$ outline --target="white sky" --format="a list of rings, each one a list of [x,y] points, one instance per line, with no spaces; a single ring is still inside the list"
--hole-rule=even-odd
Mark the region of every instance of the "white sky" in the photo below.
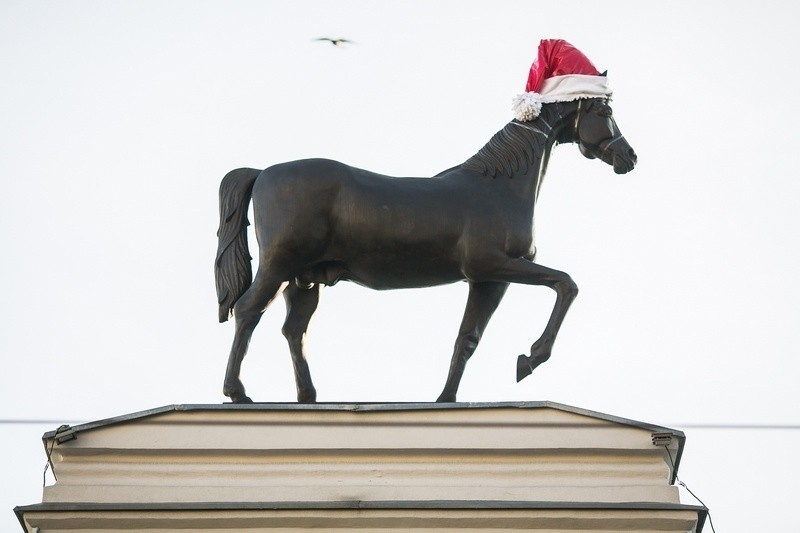
[[[217,190],[221,177],[232,168],[321,156],[391,175],[431,176],[468,158],[511,118],[510,99],[522,90],[540,38],[565,38],[584,51],[601,70],[608,68],[617,122],[640,158],[636,171],[620,177],[601,162],[585,160],[574,146],[560,146],[553,156],[536,215],[539,262],[570,273],[582,290],[566,319],[551,360],[517,385],[514,362],[540,334],[555,297],[545,288],[512,286],[466,371],[458,396],[461,401],[549,400],[684,430],[688,440],[679,476],[711,509],[717,532],[785,530],[794,503],[790,490],[800,473],[795,457],[797,430],[708,430],[692,424],[800,424],[797,351],[799,277],[792,273],[798,256],[797,100],[796,18],[790,5],[777,2],[390,2],[6,1],[0,4],[0,230],[3,307],[0,352],[8,368],[0,374],[0,419],[59,420],[41,425],[0,425],[0,530],[18,529],[11,507],[41,502],[42,433],[64,423],[96,420],[174,403],[218,403],[233,324],[218,325],[212,266],[216,246]],[[463,283],[434,289],[374,292],[344,282],[325,291],[307,346],[319,401],[434,401],[443,386],[467,288]],[[255,333],[242,375],[255,401],[294,401],[289,352],[280,333],[284,304],[276,300]],[[344,36],[358,43],[341,49],[312,38]]]

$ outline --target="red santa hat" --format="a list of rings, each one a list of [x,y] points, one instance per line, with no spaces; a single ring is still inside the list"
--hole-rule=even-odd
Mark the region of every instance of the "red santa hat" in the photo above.
[[[583,98],[607,97],[611,95],[606,76],[601,76],[598,70],[584,54],[566,41],[559,39],[545,39],[540,42],[537,59],[532,64],[524,94],[514,97],[512,108],[518,121],[531,121],[538,116],[544,103],[572,101]]]

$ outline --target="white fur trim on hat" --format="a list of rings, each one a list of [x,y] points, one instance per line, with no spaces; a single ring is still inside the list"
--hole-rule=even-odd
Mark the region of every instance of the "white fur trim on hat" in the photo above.
[[[572,74],[552,77],[544,81],[539,92],[530,92],[518,95],[513,99],[512,108],[516,119],[520,121],[530,121],[537,117],[541,111],[542,104],[556,102],[568,102],[583,98],[610,97],[612,93],[608,85],[608,80],[605,76]]]
[[[514,112],[515,118],[520,121],[530,121],[537,117],[541,111],[542,103],[541,95],[535,92],[527,92],[514,97],[512,104],[512,109]]]

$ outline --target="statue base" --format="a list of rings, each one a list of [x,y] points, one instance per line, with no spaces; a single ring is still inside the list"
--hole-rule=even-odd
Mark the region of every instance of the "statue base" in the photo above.
[[[222,532],[300,529],[384,531],[480,529],[498,531],[529,529],[540,531],[701,531],[707,509],[681,503],[674,482],[686,438],[680,431],[548,402],[475,404],[324,404],[174,405],[46,433],[43,438],[57,481],[44,489],[43,502],[14,509],[26,531],[113,530],[152,532],[186,529]]]

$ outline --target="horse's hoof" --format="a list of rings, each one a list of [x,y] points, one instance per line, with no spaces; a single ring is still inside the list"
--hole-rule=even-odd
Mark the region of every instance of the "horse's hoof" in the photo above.
[[[233,404],[240,404],[253,403],[253,401],[246,395],[243,387],[239,387],[233,388],[223,388],[223,394],[229,398]]]
[[[254,403],[252,399],[245,395],[241,395],[243,396],[232,398],[231,397],[231,402],[235,404],[250,404]]]
[[[519,382],[526,377],[531,374],[533,370],[530,363],[529,359],[524,355],[519,355],[517,362],[517,368],[516,381]]]
[[[231,403],[237,404],[254,403],[246,394],[245,389],[240,380],[236,379],[234,380],[226,381],[223,386],[223,394],[231,399]]]
[[[456,401],[456,396],[454,395],[442,393],[438,398],[437,397],[436,403],[455,403]]]
[[[298,393],[297,399],[298,403],[307,404],[316,403],[316,391],[312,390],[311,392],[307,393]]]

